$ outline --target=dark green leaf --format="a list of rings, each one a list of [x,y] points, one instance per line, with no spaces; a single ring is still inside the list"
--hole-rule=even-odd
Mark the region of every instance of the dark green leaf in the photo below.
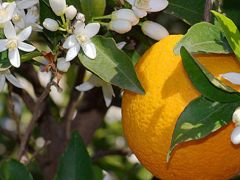
[[[233,112],[240,104],[240,102],[230,103],[222,103],[214,101],[209,100],[203,97],[199,97],[189,103],[189,104],[182,113],[179,118],[176,124],[173,134],[170,148],[168,154],[167,159],[168,161],[174,148],[180,143],[204,138],[205,137],[216,131],[227,124],[231,121]]]
[[[237,27],[232,20],[221,14],[217,12],[213,11],[212,12],[218,21],[218,22],[220,25],[222,30],[228,41],[228,42],[232,49],[235,54],[240,61],[240,35],[239,31]]]
[[[0,60],[1,58],[0,65],[0,71],[5,70],[10,68],[11,66],[10,62],[8,58],[7,51],[3,51],[5,52],[1,52],[0,55]]]
[[[190,1],[182,0],[169,0],[169,4],[167,8],[166,8],[164,12],[178,17],[190,25],[194,24],[203,20],[204,9],[205,5],[205,0]]]
[[[240,1],[232,0],[225,0],[227,1],[223,1],[223,4],[222,9],[225,15],[226,13],[227,17],[228,17],[233,20],[238,27],[239,29],[240,27],[240,10],[239,12],[240,5]]]
[[[214,25],[211,24],[206,22],[203,22],[196,24],[190,28],[184,37],[179,41],[174,49],[174,53],[176,54],[180,54],[180,50],[183,45],[189,52],[194,53],[202,52],[207,53],[221,53],[225,54],[230,52],[232,51],[228,44],[226,40],[223,36],[219,28]]]
[[[117,48],[115,41],[111,38],[107,38],[100,36],[95,36],[93,39],[93,43],[95,44],[97,52],[97,56],[96,59],[92,60],[90,59],[82,53],[79,54],[79,58],[83,65],[91,71],[97,75],[105,81],[111,83],[124,89],[139,93],[144,93],[144,91],[139,81],[135,72],[134,67],[129,57],[122,51]]]
[[[226,86],[217,79],[206,70],[197,60],[192,57],[190,53],[183,47],[181,49],[181,54],[184,67],[190,79],[194,85],[199,91],[202,95],[214,101],[225,102],[230,102],[239,101],[240,99],[240,94],[236,91],[227,86]]]
[[[1,164],[0,171],[1,179],[6,180],[33,180],[32,175],[30,174],[25,166],[19,162],[15,160],[7,160],[9,161],[5,161]]]
[[[90,21],[92,17],[98,16],[102,16],[104,13],[106,6],[106,0],[80,0],[81,6],[81,11],[85,16],[88,21]]]
[[[94,176],[90,157],[89,156],[83,141],[80,136],[78,132],[73,132],[72,135],[70,142],[67,148],[62,156],[58,167],[57,174],[55,179],[58,180],[93,180]]]

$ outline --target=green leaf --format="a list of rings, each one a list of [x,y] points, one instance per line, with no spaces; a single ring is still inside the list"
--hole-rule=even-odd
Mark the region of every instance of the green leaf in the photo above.
[[[55,179],[58,180],[92,180],[95,178],[94,177],[91,160],[89,156],[83,141],[80,136],[78,132],[73,132],[72,135],[70,142],[67,148],[61,158],[58,167],[57,174]]]
[[[81,11],[85,16],[88,22],[89,21],[90,21],[92,17],[98,16],[102,16],[104,13],[106,6],[106,0],[80,0],[81,6]]]
[[[205,5],[205,0],[190,1],[182,0],[169,0],[169,4],[167,8],[164,11],[164,12],[178,17],[188,24],[190,25],[194,24],[203,20],[204,9]]]
[[[237,27],[232,20],[221,14],[215,11],[212,11],[212,12],[218,21],[222,29],[222,30],[226,37],[228,41],[228,42],[236,56],[237,56],[238,60],[240,60],[240,35],[239,31]]]
[[[174,49],[174,53],[176,54],[180,54],[180,50],[183,45],[189,52],[193,53],[197,53],[201,52],[206,53],[215,53],[226,54],[232,52],[231,48],[229,47],[228,43],[224,37],[223,36],[219,28],[214,25],[211,24],[206,22],[200,22],[202,23],[198,23],[191,27],[181,40],[179,41]]]
[[[0,71],[3,71],[10,68],[11,66],[11,64],[8,58],[7,51],[3,51],[5,52],[1,52],[0,55],[0,60],[1,58],[0,65]]]
[[[134,67],[129,57],[122,51],[117,48],[115,41],[111,38],[107,38],[100,36],[95,36],[92,40],[96,47],[97,52],[97,56],[96,59],[92,60],[90,59],[82,53],[79,54],[79,58],[83,65],[91,71],[97,75],[105,81],[120,87],[121,88],[129,90],[134,92],[143,94],[145,92],[144,91],[139,81],[135,72]]]
[[[181,49],[181,55],[184,67],[189,77],[193,84],[198,90],[204,96],[209,99],[214,101],[225,102],[233,102],[240,101],[240,93],[227,86],[226,86],[217,79],[206,70],[197,60],[193,58],[189,52],[183,47]]]
[[[201,139],[207,136],[216,131],[222,127],[228,124],[232,119],[232,115],[235,110],[240,104],[240,102],[230,103],[223,103],[209,100],[201,96],[195,99],[191,102],[188,105],[181,114],[176,124],[173,134],[170,147],[167,158],[169,160],[172,152],[175,147],[180,143],[195,140]]]
[[[15,160],[7,160],[9,161],[4,161],[1,165],[0,169],[0,173],[1,179],[6,180],[33,180],[32,175],[30,174],[25,166],[19,162]]]

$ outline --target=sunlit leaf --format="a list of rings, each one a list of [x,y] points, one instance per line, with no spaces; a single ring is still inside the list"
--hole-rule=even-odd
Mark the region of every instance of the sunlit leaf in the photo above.
[[[201,53],[199,52],[208,53],[219,53],[224,54],[232,52],[231,48],[229,47],[228,43],[218,27],[209,23],[205,22],[201,22],[196,24],[192,26],[180,41],[179,41],[174,49],[174,53],[176,54],[180,54],[180,50],[183,45],[189,52],[194,53]]]
[[[117,48],[115,41],[111,38],[107,38],[100,36],[95,36],[93,39],[93,43],[95,44],[97,52],[97,56],[94,60],[90,59],[82,53],[79,54],[79,58],[83,65],[91,71],[97,75],[105,81],[113,84],[120,87],[121,88],[129,90],[138,93],[144,93],[144,91],[139,81],[135,72],[134,67],[129,57],[122,51]]]
[[[240,61],[240,33],[237,27],[232,20],[221,14],[215,11],[212,11],[212,12],[218,21],[219,25],[220,25],[222,30],[228,41],[228,42],[236,56]]]

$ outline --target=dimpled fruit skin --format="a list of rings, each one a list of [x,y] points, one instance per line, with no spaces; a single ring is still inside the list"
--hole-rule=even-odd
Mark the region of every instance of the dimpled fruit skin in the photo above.
[[[180,39],[182,35],[170,35],[154,45],[146,52],[136,66],[136,70],[139,78],[146,92],[145,96],[126,91],[123,96],[122,108],[123,118],[123,127],[125,136],[128,142],[129,146],[144,166],[157,177],[162,179],[185,180],[189,179],[194,180],[198,179],[203,180],[207,179],[212,180],[225,180],[239,173],[240,173],[240,145],[231,145],[230,135],[235,125],[230,124],[207,137],[201,140],[188,142],[178,145],[173,153],[169,164],[166,163],[166,158],[172,135],[176,121],[181,113],[190,101],[199,96],[200,94],[191,83],[183,67],[180,56],[173,55],[173,49],[175,45]],[[234,72],[240,72],[240,67],[235,58],[230,55],[202,55],[197,57],[203,65],[213,74],[218,78],[221,73]],[[240,90],[238,86],[233,86],[235,89]]]

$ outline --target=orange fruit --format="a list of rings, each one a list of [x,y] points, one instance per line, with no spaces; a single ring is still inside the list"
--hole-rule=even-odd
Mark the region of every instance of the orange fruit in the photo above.
[[[136,94],[128,91],[124,92],[122,105],[123,123],[124,133],[130,147],[143,165],[155,176],[164,180],[172,179],[176,180],[197,179],[207,179],[212,180],[227,179],[239,173],[240,173],[240,146],[231,144],[230,135],[234,128],[232,123],[203,139],[180,144],[175,149],[169,163],[165,162],[175,124],[180,114],[187,105],[187,104],[200,95],[189,79],[182,65],[181,57],[173,54],[173,48],[183,35],[170,35],[154,45],[145,53],[136,66],[136,70],[139,78],[145,90],[145,95]],[[201,55],[196,58],[215,76],[219,77],[220,74],[230,72],[240,72],[240,68],[239,64],[233,55]],[[240,90],[239,86],[230,85],[235,89]]]

